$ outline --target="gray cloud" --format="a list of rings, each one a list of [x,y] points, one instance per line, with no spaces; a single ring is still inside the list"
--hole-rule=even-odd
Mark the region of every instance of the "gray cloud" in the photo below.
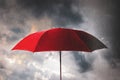
[[[75,58],[77,65],[80,67],[79,72],[86,72],[90,70],[91,70],[92,66],[92,61],[91,63],[86,60],[85,55],[77,53],[78,52],[75,53],[74,51],[73,55]]]
[[[34,17],[39,18],[40,18],[46,15],[51,19],[52,19],[56,26],[57,25],[62,26],[71,25],[75,25],[80,24],[82,20],[82,16],[80,15],[79,11],[75,11],[74,8],[75,6],[77,10],[78,7],[79,9],[79,0],[50,0],[52,1],[46,0],[17,0],[18,5],[23,9],[24,9],[31,13]]]
[[[52,1],[46,0],[25,0],[27,1],[21,0],[12,0],[10,3],[9,0],[0,0],[0,2],[2,5],[0,7],[1,11],[0,9],[0,15],[2,23],[9,24],[9,26],[14,26],[16,27],[25,25],[26,21],[27,20],[28,20],[33,17],[34,18],[38,20],[44,18],[42,17],[47,16],[53,23],[53,25],[57,27],[58,26],[76,25],[80,24],[83,20],[81,15],[79,11],[78,12],[79,8],[79,0],[50,0]],[[20,24],[22,25],[19,25]]]
[[[52,26],[69,26],[69,27],[83,30],[89,32],[97,37],[108,45],[108,51],[105,50],[99,51],[94,52],[90,54],[89,53],[83,54],[73,52],[73,54],[72,55],[67,53],[66,58],[63,53],[63,57],[63,70],[63,76],[64,80],[81,80],[79,79],[86,80],[118,80],[120,79],[119,75],[120,65],[119,55],[119,51],[113,51],[111,45],[113,45],[112,35],[112,31],[111,29],[113,25],[112,22],[114,18],[114,21],[116,17],[111,13],[118,7],[115,7],[115,3],[112,2],[112,0],[83,0],[85,1],[79,0],[51,0],[51,2],[47,0],[10,0],[12,1],[6,0],[0,0],[0,80],[46,80],[59,80],[59,76],[56,72],[55,74],[56,68],[57,67],[57,71],[59,68],[59,64],[58,55],[53,53],[49,54],[50,53],[43,53],[33,54],[25,52],[19,51],[21,52],[15,52],[9,51],[17,42],[18,41],[26,35],[30,33],[35,30],[38,31],[42,29],[50,28]],[[50,64],[54,64],[56,66],[54,70],[51,66]],[[119,45],[114,44],[114,45],[119,47]],[[75,25],[73,26],[71,27],[71,25]]]
[[[59,26],[76,25],[80,24],[82,20],[82,17],[78,10],[79,10],[79,0],[57,0],[55,1],[53,0],[49,2],[48,0],[25,0],[27,1],[21,0],[12,0],[10,3],[9,0],[0,0],[0,25],[4,27],[3,29],[4,31],[0,30],[0,38],[1,36],[3,40],[6,40],[6,42],[12,42],[19,39],[20,37],[25,36],[25,34],[29,33],[32,28],[32,27],[36,27],[36,30],[40,30],[44,28],[56,27]],[[42,27],[43,22],[44,22],[44,25]],[[44,17],[48,17],[46,18],[44,19]],[[7,32],[4,32],[5,30]],[[40,20],[44,20],[43,21],[42,21]]]

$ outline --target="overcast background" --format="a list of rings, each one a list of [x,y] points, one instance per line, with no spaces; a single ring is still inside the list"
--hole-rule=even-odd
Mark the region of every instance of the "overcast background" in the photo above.
[[[93,35],[103,42],[108,48],[109,49],[105,49],[97,50],[91,53],[79,52],[73,52],[71,51],[67,52],[63,51],[62,56],[63,80],[119,80],[120,78],[120,71],[119,73],[120,67],[120,50],[119,46],[120,42],[119,36],[120,32],[119,31],[120,22],[119,4],[119,0],[114,0],[116,1],[110,0],[0,0],[0,80],[59,80],[59,57],[58,52],[43,52],[32,54],[31,52],[23,51],[11,51],[11,48],[20,40],[27,35],[34,32],[38,31],[52,28],[57,27],[62,27],[83,30]]]

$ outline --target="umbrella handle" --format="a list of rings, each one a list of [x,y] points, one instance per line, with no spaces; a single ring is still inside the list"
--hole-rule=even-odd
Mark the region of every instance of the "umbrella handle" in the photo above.
[[[62,60],[61,55],[61,51],[59,51],[60,63],[60,80],[62,80]]]

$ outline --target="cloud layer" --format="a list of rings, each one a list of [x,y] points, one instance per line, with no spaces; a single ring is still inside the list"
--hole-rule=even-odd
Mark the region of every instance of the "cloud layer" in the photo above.
[[[79,79],[86,80],[118,80],[120,79],[119,75],[120,65],[119,55],[116,59],[116,55],[119,53],[116,53],[111,49],[113,44],[112,41],[113,41],[111,36],[112,20],[114,18],[114,14],[112,14],[113,8],[116,4],[111,1],[113,0],[90,0],[92,1],[84,0],[50,0],[11,0],[11,2],[8,0],[0,0],[0,80],[58,80],[59,78],[59,59],[58,52],[44,52],[33,54],[29,52],[25,51],[10,51],[11,48],[21,39],[28,34],[33,33],[33,32],[54,27],[67,27],[72,28],[79,29],[83,30],[92,34],[98,38],[106,44],[109,48],[110,49],[104,50],[99,50],[91,53],[77,52],[63,52],[62,56],[63,64],[62,62],[63,74],[63,79],[66,80],[81,80]]]

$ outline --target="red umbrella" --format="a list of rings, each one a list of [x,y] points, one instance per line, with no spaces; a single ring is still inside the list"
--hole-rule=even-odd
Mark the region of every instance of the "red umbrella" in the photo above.
[[[91,52],[97,49],[99,49],[106,48],[106,47],[103,43],[93,36],[83,31],[75,30],[71,29],[59,28],[53,28],[55,29],[51,29],[47,30],[34,33],[29,35],[19,42],[12,50],[27,50],[32,52],[49,51],[60,51],[60,80],[62,80],[62,76],[61,59],[61,51],[80,51]]]

